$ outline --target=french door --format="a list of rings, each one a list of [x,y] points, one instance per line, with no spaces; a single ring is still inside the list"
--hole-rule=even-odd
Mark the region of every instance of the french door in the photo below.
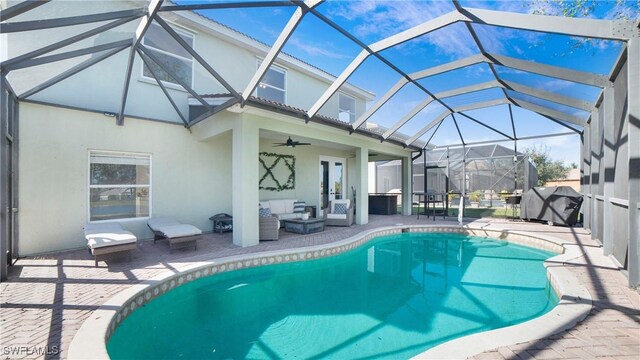
[[[322,210],[328,206],[330,201],[344,199],[346,198],[346,159],[333,157],[320,156],[319,173],[320,192],[319,193],[320,215],[323,215]]]

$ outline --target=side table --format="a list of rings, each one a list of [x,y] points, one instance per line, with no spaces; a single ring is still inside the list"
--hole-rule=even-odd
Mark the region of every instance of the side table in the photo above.
[[[222,213],[214,215],[209,218],[213,223],[213,232],[217,231],[221,234],[227,231],[233,231],[233,217],[228,214]]]

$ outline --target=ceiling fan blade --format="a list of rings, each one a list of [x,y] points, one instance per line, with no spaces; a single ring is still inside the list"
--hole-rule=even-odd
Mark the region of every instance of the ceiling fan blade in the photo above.
[[[311,145],[311,143],[308,143],[296,142],[296,145]]]
[[[272,146],[274,147],[280,147],[287,146],[287,144],[277,143]]]

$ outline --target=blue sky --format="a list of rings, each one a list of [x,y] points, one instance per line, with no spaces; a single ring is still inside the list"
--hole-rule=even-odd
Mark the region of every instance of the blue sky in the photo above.
[[[488,52],[583,71],[605,74],[609,73],[621,49],[621,44],[614,41],[600,41],[579,42],[568,36],[552,35],[473,24],[473,28]],[[316,8],[324,15],[353,34],[364,43],[370,44],[453,10],[455,6],[449,1],[327,1]],[[455,24],[381,52],[382,56],[391,61],[403,71],[409,73],[470,56],[480,52],[464,24]],[[285,46],[284,51],[336,75],[340,74],[360,51],[360,47],[309,13],[303,20]],[[293,12],[295,7],[213,10],[200,12],[204,15],[247,34],[267,44],[273,43]],[[597,98],[600,89],[496,66],[496,71],[502,79],[540,88],[591,102]],[[370,57],[347,81],[382,96],[401,76],[374,57]],[[481,64],[420,80],[420,84],[433,93],[494,79],[488,65]],[[370,121],[389,127],[426,97],[425,93],[410,83],[377,112]],[[562,10],[552,1],[535,0],[531,1],[461,1],[462,6],[525,13],[535,12],[559,16]],[[569,130],[530,111],[514,108],[517,136],[527,136],[568,131]],[[548,145],[553,158],[563,160],[568,164],[579,160],[579,136],[568,136],[519,143],[520,149],[533,145]],[[631,18],[638,17],[638,1],[623,2],[621,6],[614,1],[597,1],[589,17],[611,19],[621,15]],[[471,111],[467,114],[508,134],[512,133],[507,105],[502,105],[491,108]],[[492,140],[504,138],[460,116],[456,116],[466,142]],[[422,110],[412,121],[401,127],[400,132],[412,135],[445,109],[435,102]],[[444,100],[449,106],[458,106],[466,103],[493,100],[503,96],[501,90],[491,89]],[[432,142],[439,145],[459,143],[460,139],[450,116],[434,136]],[[586,119],[587,112],[528,97],[519,97],[519,99],[550,107]],[[421,138],[426,141],[431,135],[431,130]]]

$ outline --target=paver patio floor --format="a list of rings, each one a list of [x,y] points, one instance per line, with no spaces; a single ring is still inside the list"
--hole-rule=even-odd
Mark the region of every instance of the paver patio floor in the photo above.
[[[329,227],[324,232],[306,235],[289,234],[281,230],[279,241],[262,242],[257,246],[243,248],[233,245],[231,233],[219,234],[208,234],[199,242],[197,251],[187,250],[169,252],[167,244],[162,242],[140,241],[131,261],[113,259],[101,263],[96,268],[90,254],[84,249],[57,253],[45,256],[23,258],[10,268],[8,280],[0,285],[0,345],[2,358],[64,358],[73,337],[89,314],[115,294],[132,285],[165,272],[175,272],[190,264],[234,255],[322,244],[338,241],[376,227],[400,224],[456,224],[456,222],[403,216],[371,216],[369,225],[353,225],[349,228]],[[573,329],[535,341],[513,345],[476,355],[475,359],[518,359],[581,358],[640,359],[640,294],[627,286],[627,280],[619,268],[607,257],[603,256],[601,248],[584,229],[552,226],[535,223],[511,222],[495,219],[473,220],[473,225],[496,229],[524,230],[556,237],[567,246],[578,246],[583,255],[563,264],[585,285],[594,300],[591,314]]]

